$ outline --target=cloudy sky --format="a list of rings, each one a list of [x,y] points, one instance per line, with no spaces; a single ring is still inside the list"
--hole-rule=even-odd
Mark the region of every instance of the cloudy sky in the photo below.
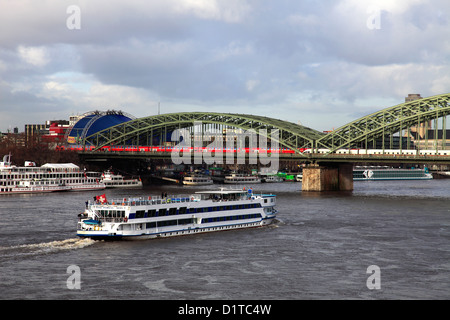
[[[43,123],[47,120],[66,119],[71,115],[94,110],[119,109],[138,117],[157,114],[159,102],[162,113],[200,111],[244,113],[268,116],[299,123],[318,130],[330,130],[365,115],[402,102],[408,93],[420,93],[423,97],[450,92],[450,0],[327,0],[323,1],[301,0],[8,0],[0,0],[0,132],[17,126],[23,132],[25,123]]]

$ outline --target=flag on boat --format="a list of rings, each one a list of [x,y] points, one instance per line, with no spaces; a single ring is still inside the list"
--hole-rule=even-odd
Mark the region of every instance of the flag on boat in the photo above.
[[[103,204],[107,202],[106,196],[104,193],[103,195],[97,196],[96,197],[96,201],[101,202],[99,203]]]

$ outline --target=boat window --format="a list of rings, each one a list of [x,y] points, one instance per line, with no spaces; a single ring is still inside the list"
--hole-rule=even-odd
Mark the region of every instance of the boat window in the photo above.
[[[153,210],[149,210],[148,213],[148,217],[155,217],[156,215],[156,209],[151,209]]]
[[[140,210],[136,211],[136,218],[144,218],[145,212],[145,210]]]
[[[165,216],[166,214],[167,209],[163,208],[165,209],[159,209],[158,214],[158,216]]]
[[[170,208],[168,214],[169,215],[175,215],[177,210],[177,208]]]
[[[185,214],[186,213],[186,209],[188,208],[184,207],[180,207],[179,210],[179,214]]]
[[[187,218],[189,219],[179,219],[178,221],[178,225],[182,225],[189,224],[193,223],[193,219],[191,218]]]
[[[149,222],[151,223],[146,223],[146,227],[147,229],[151,228],[155,228],[156,226],[156,222]]]
[[[176,225],[177,225],[177,220],[168,220],[164,221],[158,221],[157,223],[157,227],[171,226]]]

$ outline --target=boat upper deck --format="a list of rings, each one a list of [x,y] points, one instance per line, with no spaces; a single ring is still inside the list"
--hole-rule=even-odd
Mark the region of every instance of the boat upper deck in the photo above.
[[[102,203],[98,201],[88,201],[88,205],[105,206],[147,206],[167,204],[201,202],[199,201],[210,200],[214,202],[231,201],[251,200],[252,197],[275,197],[275,195],[268,195],[262,194],[256,195],[251,192],[240,190],[226,190],[222,189],[217,191],[200,191],[190,195],[177,195],[159,196],[139,197],[121,198],[109,199]]]
[[[72,163],[53,164],[49,163],[39,167],[34,166],[18,167],[13,165],[9,166],[0,166],[0,172],[5,171],[3,172],[18,173],[26,173],[30,172],[37,173],[62,172],[66,173],[69,172],[81,172],[80,167]]]

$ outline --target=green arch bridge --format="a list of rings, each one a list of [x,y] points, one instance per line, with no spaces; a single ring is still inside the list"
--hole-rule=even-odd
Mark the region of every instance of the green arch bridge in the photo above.
[[[264,135],[272,141],[276,140],[280,148],[285,148],[294,151],[286,155],[280,153],[280,159],[286,158],[307,163],[308,167],[304,169],[302,189],[306,191],[353,190],[352,163],[386,162],[411,163],[417,164],[424,163],[450,164],[450,151],[442,153],[446,149],[446,116],[450,114],[450,93],[446,93],[403,103],[376,112],[351,122],[326,134],[310,128],[286,121],[255,115],[208,112],[189,112],[165,114],[139,118],[111,127],[84,138],[82,144],[84,151],[88,146],[90,151],[81,152],[80,156],[85,159],[116,158],[170,158],[170,153],[165,155],[136,152],[97,152],[108,146],[132,145],[137,146],[152,146],[154,141],[166,141],[168,134],[174,131],[191,128],[191,133],[195,132],[195,126],[202,126],[202,133],[205,129],[222,132],[238,128],[248,131],[253,130],[260,135]],[[419,134],[418,130],[424,130],[421,134],[425,144],[422,148],[430,153],[422,152],[417,148],[410,148],[410,140],[412,128]],[[400,153],[392,154],[395,145],[393,142],[396,137]],[[404,135],[408,141],[406,149],[402,152]],[[366,150],[366,152],[351,153],[347,151],[354,148],[356,150]],[[368,148],[379,149],[376,153],[368,154]],[[434,120],[433,130],[429,124]],[[441,127],[441,137],[437,136]],[[429,132],[433,132],[432,137],[428,137]],[[440,126],[438,119],[442,121]]]
[[[277,130],[277,141],[280,147],[289,149],[294,151],[294,155],[288,155],[300,160],[314,159],[319,160],[334,160],[339,149],[354,148],[367,148],[375,145],[375,140],[382,138],[381,155],[387,149],[393,149],[393,138],[396,134],[402,136],[402,132],[410,132],[412,127],[424,124],[426,133],[425,140],[430,140],[427,149],[440,149],[446,146],[439,146],[437,130],[438,126],[437,119],[442,119],[443,138],[439,139],[445,142],[446,122],[446,117],[450,112],[450,93],[402,103],[376,112],[349,123],[326,134],[316,130],[290,122],[262,116],[241,114],[206,112],[188,112],[157,115],[139,118],[117,125],[108,128],[86,137],[82,141],[83,147],[94,146],[93,150],[88,153],[92,154],[106,146],[117,145],[152,145],[154,138],[165,139],[167,135],[177,129],[192,127],[196,124],[200,123],[211,128],[221,129],[239,128],[245,130],[254,130],[258,133],[265,132],[269,139],[273,138],[271,133]],[[435,121],[434,129],[436,133],[431,140],[427,138],[429,121]],[[311,149],[309,153],[304,153],[304,149]],[[397,148],[402,148],[401,142]],[[316,153],[321,149],[321,155]],[[411,134],[407,134],[408,140]]]

